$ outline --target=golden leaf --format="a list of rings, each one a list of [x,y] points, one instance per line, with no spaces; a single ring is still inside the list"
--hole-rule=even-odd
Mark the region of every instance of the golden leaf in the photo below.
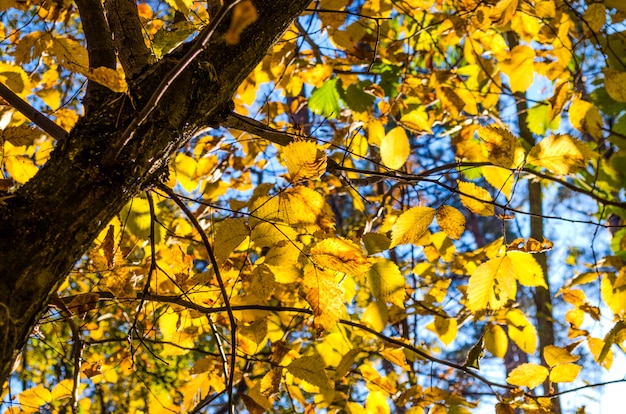
[[[419,107],[420,109],[411,111],[401,116],[400,123],[401,123],[412,130],[420,132],[424,131],[431,133],[431,123],[429,119],[428,115],[423,107]]]
[[[484,340],[485,348],[493,355],[499,358],[504,358],[505,355],[508,349],[508,338],[503,328],[499,325],[489,324],[486,329],[484,336]]]
[[[494,166],[484,166],[480,168],[486,181],[500,193],[504,194],[510,200],[515,180],[514,173],[506,169]]]
[[[34,176],[39,170],[31,158],[21,155],[14,155],[10,156],[4,157],[4,166],[6,170],[16,183],[24,184]]]
[[[507,382],[516,386],[522,386],[534,389],[545,381],[549,374],[548,368],[532,363],[524,363],[513,369],[507,378]]]
[[[382,163],[388,168],[396,170],[401,168],[407,160],[410,153],[410,148],[409,139],[403,127],[395,127],[383,137],[380,147],[380,152]]]
[[[499,309],[507,303],[509,299],[515,299],[517,288],[514,274],[514,270],[510,260],[505,255],[504,257],[492,259],[483,263],[471,274],[467,288],[468,302],[468,309],[473,312],[477,312],[483,310],[495,310]]]
[[[589,102],[578,99],[574,99],[569,108],[568,111],[569,120],[573,127],[582,132],[588,132],[596,139],[601,138],[603,133],[602,129],[603,123],[602,117],[598,109]]]
[[[573,382],[577,377],[582,367],[580,365],[569,363],[564,363],[566,364],[561,364],[552,368],[550,372],[549,380],[556,383],[569,382]]]
[[[401,214],[393,225],[392,230],[392,236],[390,248],[403,244],[416,243],[427,231],[435,216],[435,210],[428,207],[418,206],[405,211]]]
[[[604,4],[600,3],[591,3],[585,11],[583,15],[583,19],[585,23],[583,25],[583,29],[587,36],[597,35],[602,28],[606,22],[606,8]]]
[[[291,227],[282,223],[258,222],[252,230],[250,235],[251,241],[255,243],[256,246],[261,247],[270,247],[280,242],[295,240],[297,236],[297,232]]]
[[[366,273],[370,265],[359,246],[348,240],[340,238],[327,238],[317,243],[310,251],[310,259],[317,265],[328,269],[357,276]]]
[[[315,142],[309,141],[297,141],[289,144],[283,150],[283,154],[287,167],[289,180],[293,183],[306,179],[318,179],[326,172],[326,155],[318,146]]]
[[[226,44],[233,45],[238,44],[240,40],[240,36],[244,30],[258,19],[258,14],[256,9],[251,0],[244,0],[237,4],[234,9],[229,28],[225,35]]]
[[[460,194],[460,200],[464,206],[474,213],[484,216],[490,216],[494,214],[494,206],[488,203],[492,202],[493,200],[489,193],[483,188],[477,186],[473,183],[469,182],[460,182],[458,183]],[[479,200],[487,202],[485,203]]]
[[[333,385],[326,373],[323,359],[319,356],[304,356],[293,361],[286,367],[287,371],[296,377],[304,380],[311,384],[316,386],[323,390],[331,390]]]
[[[512,251],[507,253],[507,256],[511,261],[514,271],[515,277],[521,285],[528,286],[541,286],[547,288],[542,268],[536,260],[531,254],[520,252],[516,252]]]
[[[540,142],[532,148],[527,157],[527,162],[531,163],[539,167],[543,167],[556,174],[564,175],[577,172],[586,166],[590,159],[596,155],[585,143],[568,135],[551,135]]]
[[[601,294],[604,301],[608,307],[612,310],[615,315],[621,316],[626,315],[626,267],[622,267],[617,276],[610,273],[606,274],[602,280],[601,285]]]
[[[440,340],[447,346],[456,338],[458,331],[457,324],[457,320],[454,318],[445,318],[435,314],[434,320],[431,324],[427,325],[427,329],[428,329],[435,333]]]
[[[234,249],[242,243],[250,233],[250,231],[246,225],[244,219],[240,218],[234,219],[227,219],[221,222],[217,228],[215,235],[214,252],[216,260],[220,265],[224,264]]]
[[[605,86],[606,90],[610,97],[616,101],[621,102],[626,102],[626,72],[622,72],[610,69],[603,70],[605,82]]]
[[[392,303],[404,309],[404,301],[406,296],[405,285],[405,279],[398,267],[394,262],[384,258],[379,258],[372,266],[368,272],[368,279],[372,294],[375,298]]]
[[[461,237],[465,229],[465,225],[466,221],[464,215],[457,209],[451,206],[443,205],[437,209],[436,214],[437,223],[446,234],[450,238],[457,240]]]
[[[604,360],[600,360],[600,356],[604,347],[604,341],[598,338],[588,337],[588,345],[592,355],[595,361],[608,370],[611,368],[613,360],[613,351],[609,350],[604,356]]]
[[[119,72],[113,69],[105,67],[92,68],[85,74],[87,78],[96,82],[108,88],[114,92],[124,93],[129,89],[125,79],[123,72]]]
[[[512,92],[524,92],[529,88],[533,81],[534,75],[534,64],[535,52],[530,46],[523,46],[515,46],[511,51],[509,59],[501,63],[502,72],[506,74],[509,78],[509,82]]]
[[[521,310],[517,309],[509,310],[506,315],[509,336],[521,350],[529,354],[533,354],[536,350],[538,338],[536,329],[529,321]]]
[[[42,385],[38,385],[28,389],[21,392],[18,396],[19,401],[20,405],[24,411],[29,412],[37,411],[39,407],[47,403],[51,402],[52,398],[51,392],[46,388]]]
[[[347,353],[343,355],[340,361],[335,370],[334,380],[344,378],[351,368],[355,361],[357,356],[363,351],[358,348],[354,349],[350,349]]]
[[[345,313],[344,293],[343,290],[337,282],[335,276],[335,272],[318,268],[312,265],[305,266],[305,269],[302,284],[306,300],[310,305],[314,315],[314,323],[327,331],[331,330],[336,324],[338,319]]]
[[[503,128],[490,126],[478,129],[478,135],[485,143],[489,155],[488,158],[494,165],[506,168],[518,168],[522,166],[524,162],[525,152],[518,138],[514,136],[511,132]]]
[[[558,347],[553,345],[549,345],[544,348],[543,352],[543,356],[545,360],[549,367],[553,367],[560,364],[575,362],[581,358],[575,355],[572,355],[571,352],[564,348]]]

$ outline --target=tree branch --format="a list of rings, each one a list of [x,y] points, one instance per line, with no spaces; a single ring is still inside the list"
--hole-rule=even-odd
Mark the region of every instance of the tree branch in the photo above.
[[[220,123],[221,126],[246,132],[260,137],[280,146],[285,146],[292,142],[293,142],[295,134],[279,131],[268,126],[254,119],[232,112]]]
[[[103,67],[115,69],[116,61],[116,56],[110,30],[104,15],[104,11],[101,0],[76,0],[84,32],[89,59],[89,66],[93,68]],[[87,91],[83,100],[86,114],[93,105],[97,105],[97,96],[101,94],[106,87],[88,79],[87,87]]]
[[[125,73],[128,78],[133,78],[140,73],[143,69],[154,61],[151,51],[145,44],[141,24],[138,13],[136,2],[133,0],[106,0],[105,5],[107,17],[110,29],[113,33],[113,44],[117,50],[118,56]]]
[[[67,132],[62,128],[17,95],[0,81],[0,96],[8,102],[12,106],[54,139],[59,142],[64,141],[67,136]]]

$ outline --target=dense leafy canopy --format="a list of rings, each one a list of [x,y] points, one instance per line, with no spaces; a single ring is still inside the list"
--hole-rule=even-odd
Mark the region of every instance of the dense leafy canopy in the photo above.
[[[19,260],[33,277],[4,273],[15,256],[1,252],[0,315],[1,358],[15,363],[3,391],[3,412],[340,412],[467,413],[494,405],[496,412],[561,412],[560,395],[597,383],[598,371],[613,369],[614,353],[626,351],[626,30],[626,4],[621,0],[375,0],[320,0],[293,6],[287,14],[261,0],[225,2],[94,0],[48,2],[2,0],[0,79],[1,168],[0,233],[28,207],[46,214],[37,234],[24,230],[24,238],[2,235],[2,246],[38,248],[62,257],[74,268],[68,275],[30,257]],[[95,198],[57,200],[59,190],[45,173],[67,167],[68,181],[93,180]],[[15,302],[31,300],[29,318],[18,319]],[[19,290],[40,283],[38,298]],[[66,227],[68,233],[44,239],[43,233]],[[85,228],[72,224],[94,213]],[[18,327],[31,336],[20,342]]]

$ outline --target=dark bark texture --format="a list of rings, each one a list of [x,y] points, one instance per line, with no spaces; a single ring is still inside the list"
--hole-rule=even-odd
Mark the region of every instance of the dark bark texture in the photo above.
[[[202,128],[219,125],[230,112],[231,98],[237,87],[262,59],[270,48],[311,0],[254,0],[260,18],[243,32],[239,45],[226,45],[222,35],[228,28],[228,18],[223,22],[198,61],[193,63],[178,77],[158,105],[138,128],[112,165],[101,161],[107,149],[119,142],[125,128],[149,98],[167,73],[176,65],[189,45],[183,46],[158,62],[147,66],[130,81],[130,97],[99,89],[91,92],[100,94],[93,99],[100,105],[92,107],[87,115],[79,120],[64,142],[60,142],[41,171],[11,197],[0,203],[0,382],[5,383],[9,377],[13,363],[48,304],[50,296],[59,286],[102,229],[132,197],[158,179],[170,156]],[[108,2],[107,7],[124,1]]]

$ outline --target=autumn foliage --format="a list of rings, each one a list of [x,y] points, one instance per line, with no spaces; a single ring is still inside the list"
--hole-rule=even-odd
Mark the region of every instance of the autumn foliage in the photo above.
[[[128,0],[53,2],[1,1],[0,118],[1,138],[0,233],[31,200],[50,220],[99,212],[108,219],[86,223],[91,235],[59,234],[60,246],[45,246],[74,266],[69,274],[55,274],[34,301],[33,320],[18,318],[12,307],[22,285],[38,281],[0,272],[0,278],[18,281],[0,293],[0,357],[14,362],[3,389],[2,412],[102,412],[194,412],[513,413],[585,412],[586,399],[562,400],[586,388],[602,393],[601,374],[621,369],[612,362],[626,351],[626,31],[626,3],[620,0],[451,0],[321,0],[299,7],[295,21],[263,0],[135,2]],[[76,164],[76,181],[102,179],[93,185],[118,194],[119,209],[95,199],[68,215],[66,203],[48,203],[58,191],[44,176],[51,167]],[[209,52],[245,59],[254,39],[283,25],[250,73],[225,73]],[[117,40],[130,34],[114,25],[113,11],[131,10],[141,46]],[[230,87],[233,101],[204,119],[190,108],[222,99]],[[177,139],[154,142],[160,152],[141,158],[153,135],[165,131]],[[86,19],[102,22],[112,33],[94,40]],[[26,232],[24,239],[0,237],[1,246],[37,243],[37,236]],[[72,146],[85,130],[112,138],[105,140]],[[97,39],[112,51],[112,63],[92,64],[105,53],[92,46]],[[89,248],[68,248],[74,238]],[[42,185],[49,193],[35,193],[29,186]],[[19,340],[18,325],[31,335]]]

